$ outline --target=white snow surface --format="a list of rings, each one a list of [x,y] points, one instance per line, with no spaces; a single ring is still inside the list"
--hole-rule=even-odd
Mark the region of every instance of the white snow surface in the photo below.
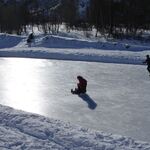
[[[54,59],[71,60],[101,62],[111,63],[132,64],[142,64],[141,62],[145,59],[145,55],[150,52],[150,44],[146,43],[141,43],[134,41],[106,41],[90,40],[82,39],[81,36],[78,40],[76,37],[78,35],[72,35],[68,37],[63,37],[67,35],[59,36],[52,35],[42,36],[40,35],[36,36],[35,42],[33,42],[30,48],[26,43],[26,37],[11,36],[6,34],[2,34],[0,37],[0,57],[24,57],[37,58]]]
[[[119,135],[115,135],[110,133],[106,133],[71,124],[71,123],[44,117],[36,114],[24,112],[20,110],[16,110],[7,106],[0,105],[0,150],[6,150],[10,149],[15,150],[59,150],[150,150],[150,144],[145,142],[137,141],[130,137],[126,137]],[[0,57],[23,57],[51,59],[71,60],[75,60],[97,62],[113,63],[142,65],[142,61],[145,59],[145,55],[150,52],[150,45],[147,43],[140,43],[136,41],[100,41],[83,39],[79,38],[77,39],[74,35],[69,37],[49,35],[45,36],[37,35],[34,43],[29,47],[26,43],[26,36],[22,37],[18,36],[12,36],[5,34],[0,34]]]
[[[100,150],[134,150],[132,149],[139,150],[146,150],[150,149],[150,145],[148,143],[135,141],[131,138],[123,137],[118,135],[114,135],[101,132],[92,130],[78,126],[73,125],[69,123],[65,123],[59,120],[50,119],[39,115],[32,114],[17,110],[12,109],[12,108],[0,105],[0,149],[3,150],[13,149],[14,150],[39,150],[37,149],[44,150]]]

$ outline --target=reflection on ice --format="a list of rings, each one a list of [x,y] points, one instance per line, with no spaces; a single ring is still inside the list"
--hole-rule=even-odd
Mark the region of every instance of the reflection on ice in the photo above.
[[[1,83],[3,85],[3,89],[5,89],[5,90],[2,95],[4,99],[4,103],[7,105],[20,109],[28,111],[33,112],[41,113],[43,111],[42,102],[38,100],[40,96],[42,100],[41,94],[40,87],[42,83],[42,78],[43,78],[38,69],[38,68],[43,66],[44,64],[44,60],[38,60],[26,59],[20,58],[22,59],[16,58],[14,59],[9,59],[9,61],[6,59],[5,58],[2,64],[1,64],[1,68],[5,72],[1,72],[5,74],[2,76]],[[53,64],[51,63],[49,63],[49,66]],[[4,65],[5,67],[6,68],[2,68]]]

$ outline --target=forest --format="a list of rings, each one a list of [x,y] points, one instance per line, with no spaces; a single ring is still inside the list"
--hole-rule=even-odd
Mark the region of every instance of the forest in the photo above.
[[[38,0],[25,0],[19,1],[13,0],[10,2],[4,2],[1,0],[0,3],[0,32],[7,33],[12,33],[21,34],[27,30],[27,26],[42,26],[43,31],[46,33],[57,33],[61,24],[65,24],[66,28],[68,32],[73,29],[80,30],[88,31],[92,31],[93,28],[97,30],[95,36],[97,36],[99,32],[102,35],[107,36],[111,36],[115,38],[129,37],[133,37],[140,38],[145,31],[149,31],[150,27],[150,0],[89,0],[89,2],[85,8],[86,8],[85,14],[81,16],[79,12],[79,0],[52,0],[48,3],[41,7],[41,5]]]

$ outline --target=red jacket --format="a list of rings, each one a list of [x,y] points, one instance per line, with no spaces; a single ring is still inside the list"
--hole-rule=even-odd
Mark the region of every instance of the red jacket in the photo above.
[[[79,82],[77,85],[79,90],[84,91],[82,92],[86,92],[87,82],[88,81],[83,78],[80,78],[79,80],[78,78]]]

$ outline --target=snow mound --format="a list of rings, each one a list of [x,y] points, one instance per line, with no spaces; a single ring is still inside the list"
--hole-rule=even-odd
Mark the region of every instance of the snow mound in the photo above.
[[[65,123],[59,120],[49,119],[51,118],[46,118],[42,116],[21,111],[12,109],[12,108],[0,105],[0,145],[1,149],[28,149],[45,150],[49,149],[66,150],[72,149],[71,150],[114,150],[146,150],[150,149],[150,145],[148,143],[140,142],[133,140],[133,139],[117,135],[108,134],[101,132],[92,130],[78,126],[71,125],[70,123]]]
[[[66,48],[81,49],[86,48],[95,49],[112,50],[129,51],[140,51],[149,50],[150,48],[150,46],[148,45],[139,45],[135,43],[121,42],[120,41],[116,42],[102,41],[94,40],[88,39],[90,40],[81,39],[66,37],[62,36],[48,35],[49,36],[37,37],[35,40],[34,46],[37,47],[55,48]]]
[[[18,45],[22,40],[23,38],[24,40],[24,37],[13,35],[4,34],[0,34],[0,48],[10,48]]]
[[[104,39],[100,41],[87,39],[84,39],[80,37],[78,39],[73,33],[73,36],[65,34],[62,34],[62,36],[50,35],[35,35],[35,39],[33,43],[29,46],[26,41],[27,40],[27,36],[18,36],[5,34],[1,34],[0,37],[0,57],[20,57],[39,58],[50,59],[73,60],[82,61],[101,62],[112,63],[135,64],[140,64],[144,61],[145,57],[149,52],[150,47],[147,42],[147,44],[140,45],[139,43],[135,43],[135,41],[130,42],[126,41],[122,42],[118,41],[119,42],[109,42],[105,40]],[[76,36],[78,36],[77,33]]]

